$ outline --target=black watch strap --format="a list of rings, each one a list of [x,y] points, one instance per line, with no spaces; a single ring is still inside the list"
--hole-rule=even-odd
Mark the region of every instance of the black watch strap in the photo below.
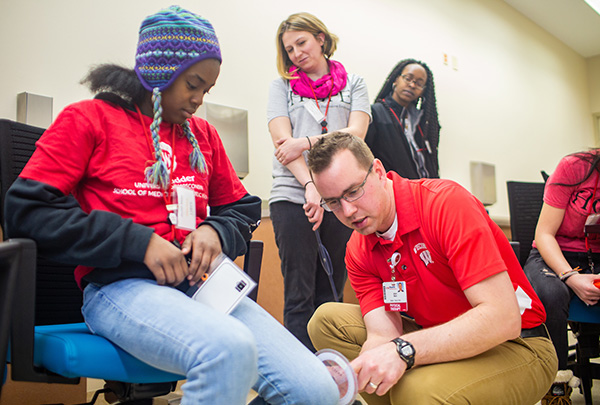
[[[396,349],[398,354],[402,360],[406,362],[407,366],[407,371],[413,367],[415,360],[415,349],[411,343],[400,338],[396,338],[392,340],[396,345]]]

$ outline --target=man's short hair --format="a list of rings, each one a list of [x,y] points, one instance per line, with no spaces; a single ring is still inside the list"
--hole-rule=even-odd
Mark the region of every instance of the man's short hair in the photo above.
[[[339,152],[345,150],[349,150],[357,160],[360,166],[367,170],[374,160],[374,156],[366,143],[361,139],[348,133],[337,131],[323,137],[313,145],[308,154],[308,166],[312,173],[320,173],[329,167],[334,156]]]

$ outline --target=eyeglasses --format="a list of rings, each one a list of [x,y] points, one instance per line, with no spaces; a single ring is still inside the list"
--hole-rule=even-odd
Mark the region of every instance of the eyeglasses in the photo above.
[[[331,198],[322,200],[320,204],[324,209],[330,212],[338,210],[341,206],[341,200],[343,199],[348,202],[353,202],[361,198],[365,194],[364,185],[366,184],[368,177],[371,172],[373,168],[373,163],[371,163],[363,182],[359,185],[345,192],[341,197],[337,198]]]
[[[407,85],[408,84],[414,84],[415,87],[419,89],[424,89],[426,84],[423,80],[419,79],[415,79],[412,75],[407,74],[405,75],[401,75],[401,77]]]

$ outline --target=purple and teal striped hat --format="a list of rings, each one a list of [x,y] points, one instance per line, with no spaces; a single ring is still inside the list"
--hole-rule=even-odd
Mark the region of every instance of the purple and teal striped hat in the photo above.
[[[135,70],[144,87],[151,91],[157,88],[160,92],[165,89],[188,67],[202,60],[210,58],[222,61],[219,43],[213,27],[209,21],[197,15],[178,6],[172,6],[146,18],[140,28],[136,59]]]
[[[162,91],[169,87],[179,75],[192,65],[206,59],[216,59],[222,61],[219,44],[213,28],[209,21],[178,6],[172,6],[146,18],[140,28],[138,45],[136,55],[135,71],[143,86],[152,92],[153,118],[150,128],[154,150],[155,161],[145,169],[145,175],[148,182],[162,187],[166,190],[169,184],[169,171],[162,157],[159,132],[162,119]],[[184,133],[194,148],[189,157],[191,167],[199,173],[206,173],[205,159],[187,120],[182,126]]]

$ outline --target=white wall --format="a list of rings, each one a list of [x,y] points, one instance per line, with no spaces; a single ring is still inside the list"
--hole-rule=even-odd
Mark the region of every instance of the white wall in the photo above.
[[[508,217],[505,181],[509,179],[539,181],[541,169],[551,172],[562,155],[594,146],[588,65],[584,59],[500,0],[308,0],[298,3],[275,0],[238,0],[204,1],[179,0],[175,2],[208,18],[214,25],[222,46],[223,64],[218,83],[206,100],[249,110],[250,150],[250,173],[244,181],[249,191],[266,199],[270,191],[272,146],[265,119],[269,82],[276,77],[274,36],[279,23],[291,13],[302,11],[314,12],[341,40],[334,58],[343,62],[349,72],[360,73],[366,80],[372,100],[389,71],[401,58],[412,57],[425,61],[434,72],[442,131],[440,150],[441,174],[470,188],[469,161],[474,160],[495,164],[498,202],[489,208],[491,215],[502,220]],[[133,66],[138,27],[144,17],[168,5],[165,1],[101,0],[0,0],[0,53],[2,60],[0,75],[0,117],[16,119],[16,94],[25,91],[54,97],[54,116],[66,105],[91,95],[78,83],[92,64],[112,62]],[[457,59],[457,70],[443,64],[443,52]]]
[[[590,97],[591,111],[593,114],[593,123],[595,135],[596,143],[600,145],[600,55],[586,59],[588,70],[588,77],[590,92]]]
[[[600,54],[598,56],[587,59],[588,73],[589,84],[591,95],[590,93],[591,112],[600,114]]]

